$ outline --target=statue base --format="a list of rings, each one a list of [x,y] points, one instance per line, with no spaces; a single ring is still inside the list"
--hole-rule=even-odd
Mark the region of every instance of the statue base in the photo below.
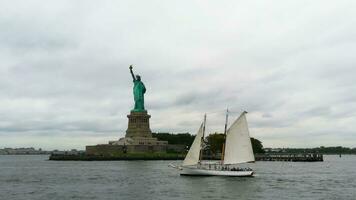
[[[147,114],[147,111],[143,111],[139,112],[131,111],[131,112],[128,116],[127,114],[128,120],[128,128],[127,128],[125,137],[128,138],[134,138],[138,137],[143,138],[152,138],[152,133],[150,129],[150,127],[149,120],[151,116]]]
[[[145,111],[141,111],[139,112],[135,111],[131,111],[129,115],[127,115],[128,119],[128,126],[125,137],[120,139],[116,141],[111,141],[107,144],[96,145],[92,146],[86,146],[86,155],[94,155],[98,156],[102,155],[111,156],[119,154],[134,153],[156,153],[158,152],[163,153],[167,152],[168,145],[168,141],[160,141],[156,138],[152,137],[152,133],[150,127],[149,120],[151,116]]]

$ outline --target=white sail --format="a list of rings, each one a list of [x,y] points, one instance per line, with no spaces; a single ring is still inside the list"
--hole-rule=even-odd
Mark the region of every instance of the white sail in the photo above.
[[[203,136],[203,124],[202,124],[199,129],[195,138],[186,156],[183,162],[183,166],[195,165],[198,163],[199,159],[200,152],[201,146],[201,140]]]
[[[226,139],[224,159],[224,164],[233,164],[251,162],[255,161],[248,128],[246,117],[245,114],[248,112],[243,112],[237,120],[232,124],[228,130],[226,135]]]

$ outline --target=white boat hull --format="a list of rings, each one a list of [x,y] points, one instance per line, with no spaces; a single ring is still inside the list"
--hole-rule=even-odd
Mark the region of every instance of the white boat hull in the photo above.
[[[254,173],[252,170],[246,171],[236,171],[220,170],[204,169],[196,168],[182,167],[178,170],[180,170],[180,175],[193,176],[229,176],[242,177],[246,177],[253,176],[253,172]]]

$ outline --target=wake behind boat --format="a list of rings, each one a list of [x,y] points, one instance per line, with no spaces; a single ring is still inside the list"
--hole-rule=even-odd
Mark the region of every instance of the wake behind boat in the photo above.
[[[246,111],[243,112],[227,130],[228,112],[227,110],[225,125],[225,142],[223,145],[222,158],[221,162],[215,163],[202,163],[202,154],[206,122],[206,114],[204,117],[204,121],[201,125],[191,147],[190,148],[181,166],[177,166],[171,165],[171,167],[178,168],[180,175],[203,176],[236,176],[240,177],[249,176],[253,176],[254,173],[252,169],[238,167],[239,164],[244,163],[254,162],[255,160],[252,148],[246,117]]]

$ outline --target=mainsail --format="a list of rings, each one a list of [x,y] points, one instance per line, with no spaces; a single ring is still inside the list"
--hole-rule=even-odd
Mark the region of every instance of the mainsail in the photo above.
[[[224,158],[224,164],[233,164],[251,162],[255,161],[248,128],[246,117],[245,114],[248,112],[243,112],[240,116],[230,127],[227,132],[226,137],[226,144]]]
[[[198,164],[200,152],[201,147],[201,143],[204,132],[203,129],[203,125],[202,123],[197,133],[192,145],[191,146],[188,153],[187,154],[183,162],[183,166],[194,165]]]

